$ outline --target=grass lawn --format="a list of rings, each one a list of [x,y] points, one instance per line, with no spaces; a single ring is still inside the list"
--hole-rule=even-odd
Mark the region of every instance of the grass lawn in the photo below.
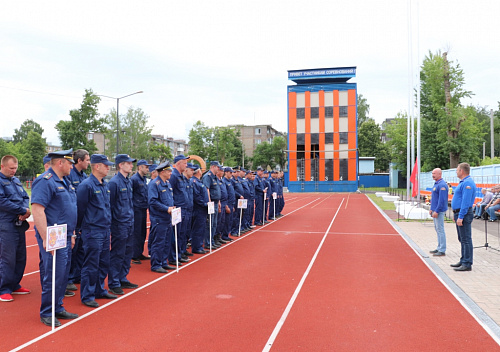
[[[387,202],[382,199],[382,197],[378,197],[374,194],[370,193],[367,193],[366,196],[368,197],[383,210],[395,210],[395,206],[393,202]]]

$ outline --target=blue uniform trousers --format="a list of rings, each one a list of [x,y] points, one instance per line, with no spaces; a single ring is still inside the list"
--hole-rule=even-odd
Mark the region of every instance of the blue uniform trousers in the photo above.
[[[84,252],[84,258],[81,275],[81,301],[84,302],[98,298],[108,293],[104,286],[104,281],[109,272],[110,250],[110,231],[103,229],[86,229],[82,231],[82,236]]]
[[[147,208],[140,208],[134,207],[134,226],[133,231],[134,245],[133,249],[132,258],[139,258],[143,254],[147,231]]]
[[[26,248],[25,231],[17,230],[14,224],[0,223],[0,294],[11,293],[21,287],[19,284],[23,277],[26,264]]]
[[[205,233],[207,218],[207,212],[206,208],[194,208],[193,211],[191,227],[191,245],[192,251],[203,251],[203,242]]]
[[[187,242],[190,222],[187,220],[191,218],[191,214],[183,208],[181,212],[182,221],[176,225],[177,227],[177,242],[179,257],[187,250]],[[174,262],[176,261],[175,238],[175,229],[172,225],[172,236],[171,241],[170,252],[168,257],[169,261]]]
[[[264,220],[268,220],[269,216],[268,212],[269,208],[269,200],[270,202],[269,198],[266,198],[265,205]],[[269,197],[269,194],[265,195],[268,197]]]
[[[225,202],[221,202],[221,211],[222,212],[218,213],[218,220],[216,234],[225,236],[224,235],[225,224],[228,219],[227,218],[226,209],[227,201]]]
[[[233,220],[231,232],[233,234],[239,234],[240,219],[240,215],[242,219],[242,223],[241,227],[242,229],[244,228],[243,221],[243,217],[245,213],[243,208],[243,214],[240,213],[242,213],[240,208],[237,208],[237,200],[234,205],[235,210],[233,216]]]
[[[41,296],[40,317],[50,317],[52,313],[52,277],[53,257],[52,252],[47,252],[43,247],[43,241],[37,233],[36,238],[39,247],[40,265],[40,275],[42,291]],[[66,289],[71,262],[72,249],[71,246],[71,236],[68,235],[66,247],[57,250],[56,256],[55,295],[55,314],[65,310],[63,306],[63,300]]]
[[[68,278],[68,283],[79,283],[81,280],[81,273],[84,257],[84,251],[83,247],[82,236],[77,234],[81,231],[77,229],[75,232],[78,236],[75,241],[75,245],[72,250],[71,261],[70,272]]]
[[[269,213],[268,218],[274,219],[276,213],[277,216],[278,212],[277,209],[275,212],[275,203],[277,207],[278,199],[274,200],[271,194],[271,198],[269,200]]]
[[[150,255],[151,257],[151,269],[154,270],[158,269],[166,265],[167,257],[171,247],[171,239],[172,229],[171,222],[166,219],[151,219],[150,239],[151,247]]]
[[[255,223],[263,223],[263,209],[264,203],[263,198],[263,194],[257,193],[255,200]]]
[[[126,277],[129,273],[131,260],[133,251],[134,238],[133,233],[134,226],[133,223],[128,224],[124,223],[125,224],[112,224],[111,229],[111,240],[110,261],[108,279],[108,287],[113,288],[120,287],[122,282],[128,282]]]
[[[459,241],[461,244],[461,255],[460,262],[462,266],[471,267],[473,263],[473,245],[471,235],[471,226],[473,219],[473,212],[471,207],[466,214],[463,219],[463,225],[461,226],[456,225],[458,236]],[[459,213],[455,213],[454,216],[455,224],[457,220]]]
[[[228,204],[229,207],[231,211],[229,214],[226,214],[226,220],[224,228],[224,232],[223,239],[225,238],[229,238],[229,234],[231,234],[232,227],[234,215],[235,213],[234,208],[234,204]]]
[[[248,228],[252,225],[254,213],[254,200],[252,199],[248,199],[247,204],[247,208],[245,214],[245,226]]]
[[[191,208],[190,210],[186,210],[186,217],[185,222],[186,230],[186,236],[185,238],[186,240],[184,244],[182,253],[188,252],[187,251],[187,245],[189,241],[190,241],[192,236],[191,231],[191,224],[193,215],[193,211]]]

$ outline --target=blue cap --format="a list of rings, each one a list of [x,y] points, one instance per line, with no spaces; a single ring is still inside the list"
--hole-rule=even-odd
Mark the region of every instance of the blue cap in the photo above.
[[[190,157],[186,157],[182,154],[175,156],[174,160],[174,164],[176,164],[178,161],[183,160],[188,160],[189,158]]]
[[[250,170],[246,170],[245,173],[246,175],[254,173]]]
[[[166,161],[157,166],[156,171],[160,172],[166,169],[168,170],[172,170],[171,165],[169,161]]]
[[[153,165],[149,165],[149,172],[151,172],[155,171],[158,165],[156,164],[151,164]]]
[[[191,164],[194,166],[192,168],[194,172],[198,171],[200,168],[200,166],[196,164]]]
[[[256,170],[257,171],[264,171],[264,169],[260,166],[258,166]]]
[[[72,163],[74,164],[75,163],[73,157],[72,158],[73,150],[72,148],[68,150],[63,150],[55,152],[52,152],[47,155],[51,160],[53,159],[62,158],[68,160]]]
[[[132,158],[129,155],[125,154],[118,154],[115,159],[115,162],[117,165],[123,162],[134,162],[137,160]]]
[[[196,165],[192,163],[187,163],[187,168],[189,168],[193,170],[197,169],[196,168]]]
[[[221,166],[218,161],[211,161],[210,164],[210,166],[216,166],[221,167]]]
[[[225,167],[224,170],[224,172],[233,172],[233,169],[230,167]]]
[[[93,154],[90,159],[91,164],[103,163],[104,164],[109,166],[114,165],[114,163],[108,160],[107,156],[106,156],[102,154]]]
[[[47,164],[46,163],[50,162],[51,158],[47,155],[46,154],[43,158],[43,164]]]
[[[141,159],[137,162],[137,166],[144,165],[148,166],[148,167],[152,165],[150,164],[148,164],[146,160],[142,159]]]

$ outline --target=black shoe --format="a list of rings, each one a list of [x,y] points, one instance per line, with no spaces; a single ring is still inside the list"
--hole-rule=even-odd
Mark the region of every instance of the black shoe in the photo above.
[[[42,323],[48,326],[52,326],[52,317],[41,317],[40,320]],[[57,318],[55,318],[54,322],[54,326],[57,327],[61,326],[61,324]]]
[[[185,252],[183,253],[184,255],[190,257],[188,256],[193,256],[193,254],[188,252]]]
[[[255,226],[263,226],[263,224],[261,223],[256,223]]]
[[[185,260],[189,260],[188,256],[184,254],[182,254],[181,257],[181,259]]]
[[[168,265],[161,267],[166,270],[176,270],[176,267]]]
[[[429,251],[429,253],[434,254],[440,252],[437,250],[431,250],[433,251]]]
[[[108,289],[112,294],[117,295],[123,295],[124,293],[124,292],[121,287],[109,287],[109,289]]]
[[[143,264],[140,262],[142,261],[137,258],[132,258],[131,261],[132,264]]]
[[[92,301],[81,302],[85,305],[92,308],[96,308],[100,306],[99,305],[95,300],[90,300]]]
[[[168,273],[168,271],[162,267],[163,268],[152,269],[153,272],[160,273]]]
[[[219,242],[223,244],[227,244],[229,242],[221,238],[217,240],[219,241]]]
[[[178,261],[181,263],[185,263],[189,262],[189,259],[185,259],[181,257]]]
[[[58,319],[65,319],[69,320],[78,318],[79,317],[78,314],[70,313],[64,310],[60,312],[55,314],[55,317]]]
[[[68,283],[66,287],[66,290],[71,291],[76,291],[78,290],[77,286],[73,283]]]
[[[265,225],[266,224],[270,222],[267,220],[264,221]]]
[[[228,243],[234,240],[228,237],[226,238],[224,238],[222,239]]]
[[[108,293],[105,294],[98,297],[95,298],[102,299],[116,299],[117,297],[116,295]]]
[[[447,255],[443,252],[436,252],[438,253],[434,253],[433,256],[445,256]]]
[[[121,288],[124,289],[122,288],[130,289],[134,289],[139,287],[139,285],[135,284],[132,283],[127,281],[128,282],[121,282]]]
[[[66,289],[64,296],[65,297],[71,297],[75,296],[75,293],[71,291],[67,290]]]
[[[143,260],[150,260],[150,257],[148,256],[146,256],[142,254],[136,259]]]
[[[169,261],[168,265],[173,266],[176,270],[177,263],[175,262],[171,262]],[[178,266],[182,266],[182,264],[179,260]]]
[[[192,253],[197,254],[205,254],[208,252],[204,250],[196,251],[193,250]]]
[[[450,268],[451,267],[457,268],[462,266],[463,265],[459,262],[455,264],[450,264]]]
[[[466,266],[462,265],[462,266],[454,268],[455,271],[470,271],[472,270],[471,266]]]

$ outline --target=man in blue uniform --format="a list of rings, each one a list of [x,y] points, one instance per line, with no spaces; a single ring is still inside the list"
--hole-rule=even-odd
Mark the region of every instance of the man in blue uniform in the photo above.
[[[270,181],[269,176],[269,172],[266,170],[264,170],[263,178],[262,178],[264,185],[267,190],[266,195],[266,199],[264,202],[265,211],[264,212],[264,223],[269,223],[269,218],[271,217],[269,214],[269,205],[270,201],[272,198],[272,193]]]
[[[221,206],[221,210],[218,214],[218,220],[216,234],[216,241],[225,245],[229,241],[222,238],[228,236],[224,234],[226,221],[228,220],[226,208],[228,204],[228,194],[226,185],[223,181],[224,169],[219,169],[216,175],[220,185],[221,193],[221,197],[220,202]]]
[[[431,197],[431,204],[429,213],[433,219],[435,228],[437,234],[438,244],[435,250],[429,252],[435,256],[444,256],[446,251],[446,236],[444,228],[444,220],[445,214],[448,209],[448,186],[442,177],[442,171],[439,167],[432,171],[432,178],[434,179],[435,183],[432,190]]]
[[[29,207],[29,197],[18,178],[14,177],[18,167],[18,161],[16,157],[11,155],[7,155],[1,158],[0,171],[0,301],[8,302],[13,301],[12,294],[29,294],[31,290],[21,287],[19,284],[23,276],[26,264],[26,248],[25,231],[30,227],[26,220],[31,214]]]
[[[284,202],[283,187],[283,181],[284,183],[283,177],[283,173],[284,172],[280,171],[277,176],[278,180],[278,199],[279,201],[277,207],[277,213],[276,217],[278,218],[283,216],[281,213],[284,207],[285,201]]]
[[[147,198],[148,194],[147,185],[147,180],[146,176],[148,173],[150,164],[148,164],[146,160],[142,159],[137,162],[137,172],[131,177],[133,196],[132,195],[134,214],[134,227],[133,236],[134,240],[132,256],[132,263],[137,264],[141,264],[141,260],[147,260],[150,258],[143,254],[147,231],[147,212],[148,202]]]
[[[238,199],[244,199],[244,190],[239,175],[240,167],[238,166],[233,169],[233,176],[232,180],[235,193],[234,201],[234,206],[235,212],[233,215],[233,221],[231,229],[231,234],[234,236],[239,235],[239,228],[240,214],[241,210],[237,208],[238,204]]]
[[[191,250],[193,254],[204,254],[208,253],[203,249],[203,242],[205,233],[207,218],[207,204],[209,201],[209,195],[208,190],[200,180],[202,173],[201,169],[196,165],[194,165],[193,176],[190,181],[193,189],[193,211],[191,229],[191,234],[192,240],[191,245]]]
[[[276,171],[272,170],[270,174],[270,178],[268,180],[270,186],[269,199],[269,214],[268,216],[270,220],[275,220],[276,209],[275,208],[277,204],[277,199],[274,198],[273,194],[276,193],[276,198],[277,198],[278,188],[277,180],[276,179]]]
[[[246,215],[246,226],[251,229],[256,227],[253,224],[254,210],[255,200],[255,187],[253,183],[255,178],[255,174],[251,171],[249,169],[246,173],[246,177],[248,186],[249,186],[250,194],[248,199]]]
[[[79,185],[87,178],[87,174],[85,172],[88,168],[90,164],[90,157],[88,151],[83,149],[79,149],[73,152],[73,159],[75,163],[72,168],[68,177],[73,187],[77,190]],[[68,280],[67,290],[72,291],[76,291],[77,289],[75,283],[80,283],[81,279],[81,270],[84,256],[82,239],[79,235],[76,239],[72,252],[71,259],[71,267]],[[75,229],[75,233],[79,233],[81,229]]]
[[[153,164],[149,166],[150,178],[148,181],[148,185],[149,183],[149,182],[157,178],[158,176],[158,171],[155,169],[159,166],[157,164]]]
[[[57,250],[56,260],[55,305],[55,315],[54,326],[61,326],[59,319],[76,319],[78,315],[66,311],[63,306],[63,299],[65,294],[71,262],[72,249],[75,243],[75,230],[77,219],[76,189],[64,178],[70,174],[73,164],[72,149],[49,154],[50,168],[33,182],[32,191],[32,206],[36,237],[38,243],[40,259],[40,276],[42,288],[40,312],[41,323],[52,326],[52,285],[53,253],[46,252],[47,238],[47,226],[52,226],[56,224],[67,224],[67,234],[66,247]]]
[[[265,184],[262,179],[264,173],[262,168],[259,166],[257,169],[257,174],[254,179],[255,199],[255,225],[260,226],[264,224],[263,214],[264,208],[264,195],[267,191]]]
[[[81,276],[81,300],[83,304],[89,307],[95,308],[100,305],[94,299],[99,298],[114,299],[118,296],[109,293],[104,286],[104,280],[108,274],[110,255],[110,231],[111,223],[110,194],[107,182],[103,179],[109,173],[109,167],[114,164],[109,161],[105,155],[99,154],[93,154],[91,157],[91,165],[92,171],[91,175],[87,178],[78,186],[77,193],[77,205],[78,215],[77,228],[81,230],[81,235],[83,240],[84,258]]]
[[[187,166],[183,174],[185,178],[186,182],[187,198],[187,204],[185,208],[181,212],[185,210],[186,214],[185,220],[187,245],[182,254],[182,257],[185,259],[190,256],[193,256],[193,254],[187,251],[187,249],[192,238],[191,230],[191,226],[193,210],[193,186],[190,180],[193,176],[194,170],[196,169],[195,165],[191,163],[187,163]]]
[[[139,286],[130,282],[127,278],[130,268],[131,259],[133,254],[134,242],[133,230],[134,228],[134,215],[132,183],[129,176],[133,168],[133,163],[136,159],[131,158],[126,154],[118,154],[115,160],[118,173],[111,179],[108,185],[110,193],[110,201],[112,221],[111,222],[111,239],[110,264],[108,278],[108,286],[111,293],[120,295],[124,294],[123,288],[129,289],[133,289]]]
[[[172,234],[171,213],[174,208],[173,191],[169,182],[172,172],[172,167],[168,161],[159,165],[156,170],[158,174],[157,178],[151,181],[148,185],[148,200],[151,225],[149,239],[151,244],[150,253],[151,271],[159,273],[167,273],[167,269],[172,270],[176,268],[169,266],[167,261],[172,244],[171,242]]]
[[[224,176],[222,179],[222,181],[226,187],[227,195],[227,200],[225,209],[221,209],[226,213],[225,215],[226,217],[224,226],[222,230],[222,239],[226,241],[233,240],[228,236],[231,234],[231,230],[233,222],[233,218],[235,213],[234,201],[235,197],[234,187],[232,179],[232,175],[234,170],[230,167],[226,167],[224,170]]]
[[[183,174],[187,166],[187,160],[188,158],[181,154],[175,157],[172,173],[169,181],[173,191],[174,205],[177,208],[182,208],[181,213],[182,219],[181,223],[177,224],[177,233],[178,239],[177,243],[179,256],[178,261],[182,263],[188,262],[189,258],[182,258],[182,254],[186,252],[187,244],[187,234],[188,230],[187,227],[188,223],[186,219],[189,213],[184,210],[188,206],[187,181]],[[172,243],[171,253],[168,260],[173,264],[176,263],[176,258],[175,239]]]
[[[204,238],[205,249],[210,248],[210,243],[212,248],[219,248],[220,246],[216,244],[214,240],[217,224],[218,214],[220,210],[220,200],[221,194],[219,182],[216,176],[217,170],[221,167],[218,161],[212,161],[210,164],[210,170],[203,176],[202,181],[205,186],[209,191],[209,198],[211,202],[214,202],[214,207],[215,213],[213,214],[207,215],[207,223],[205,233],[205,240]],[[209,227],[210,222],[208,217],[211,217],[211,230]],[[210,232],[212,237],[210,239]]]
[[[246,177],[246,171],[248,171],[243,168],[240,168],[239,177],[240,182],[243,188],[244,192],[243,196],[247,201],[247,208],[243,210],[242,219],[241,230],[242,234],[247,232],[252,230],[251,229],[246,221],[248,212],[249,212],[248,204],[250,196],[250,188],[249,183]]]
[[[460,180],[459,184],[456,188],[453,196],[451,204],[454,214],[454,219],[456,226],[459,240],[461,244],[461,257],[459,262],[455,264],[451,264],[455,271],[471,271],[473,262],[473,246],[471,236],[471,225],[473,218],[472,205],[474,204],[476,192],[476,184],[470,176],[470,165],[467,163],[462,163],[457,166],[456,172],[457,176]]]

